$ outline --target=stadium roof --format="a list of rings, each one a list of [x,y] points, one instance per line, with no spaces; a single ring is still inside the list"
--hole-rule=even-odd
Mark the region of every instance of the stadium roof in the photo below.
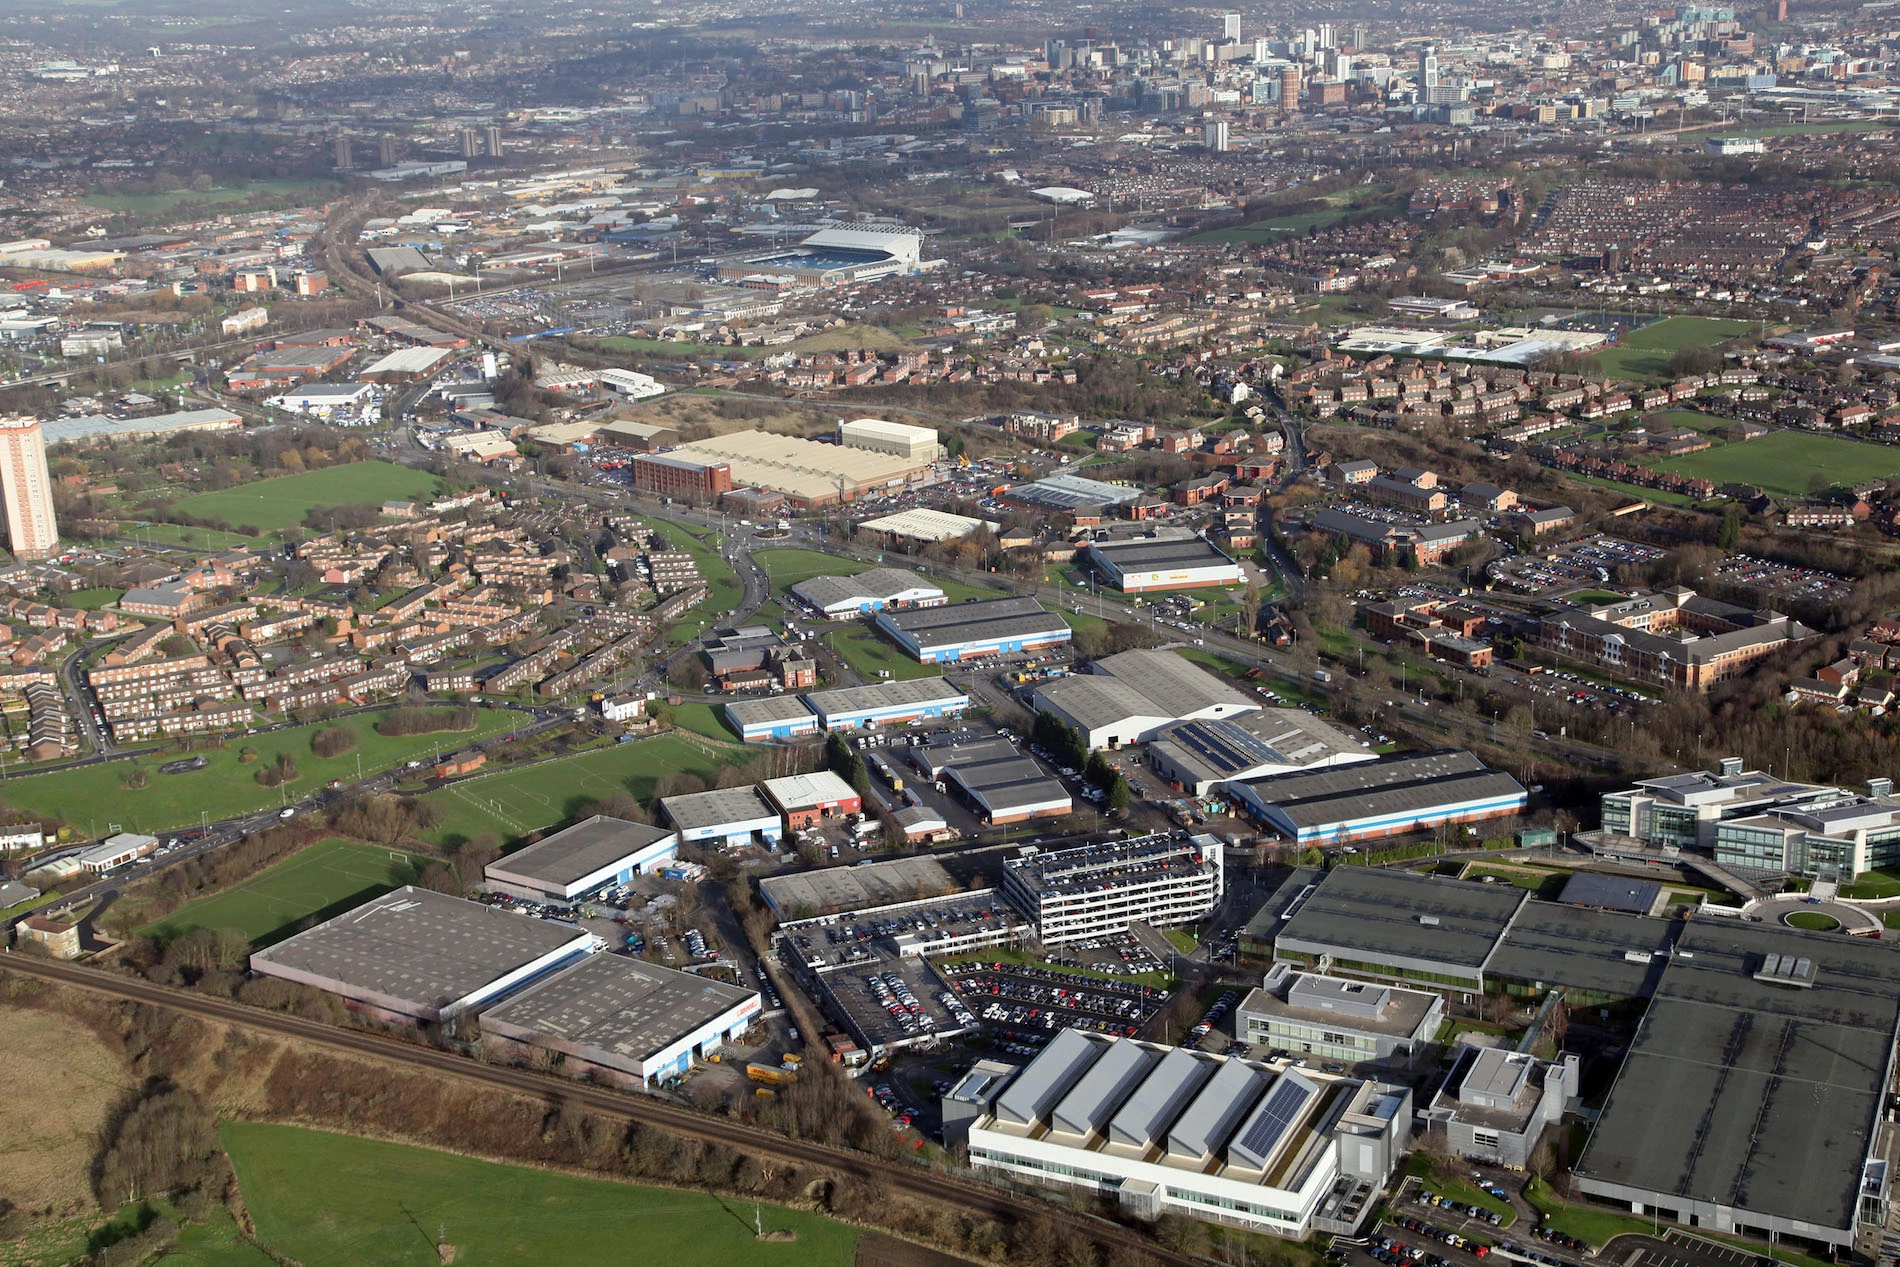
[[[353,997],[370,997],[413,1014],[437,1014],[537,960],[570,947],[578,952],[590,943],[591,935],[578,928],[408,886],[375,899],[251,956],[252,969],[305,979]]]
[[[1730,920],[1694,920],[1686,926],[1575,1172],[1588,1191],[1603,1184],[1660,1194],[1664,1202],[1695,1202],[1852,1235],[1864,1171],[1881,1117],[1900,1013],[1900,956],[1889,943]],[[1789,955],[1812,965],[1809,985],[1758,980],[1769,955]]]
[[[585,1058],[592,1056],[605,1064],[622,1066],[644,1061],[758,996],[756,992],[616,954],[596,954],[534,985],[483,1014],[482,1024],[514,1037],[564,1040],[562,1045]]]

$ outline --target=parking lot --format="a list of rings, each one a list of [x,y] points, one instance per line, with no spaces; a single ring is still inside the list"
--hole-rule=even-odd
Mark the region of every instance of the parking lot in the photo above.
[[[1821,570],[1778,564],[1743,554],[1729,556],[1716,567],[1716,578],[1730,584],[1756,587],[1779,599],[1827,604],[1843,600],[1852,595],[1854,582]]]
[[[1133,1038],[1170,997],[1169,991],[1123,982],[1095,980],[1047,968],[985,961],[978,959],[942,965],[943,974],[963,1006],[990,1032],[1035,1047],[1063,1029],[1074,1029]]]
[[[1618,569],[1624,565],[1656,562],[1664,556],[1664,550],[1605,535],[1599,535],[1562,544],[1543,554],[1518,554],[1494,560],[1486,569],[1493,580],[1525,593],[1540,594],[1583,586],[1600,586],[1614,583]]]

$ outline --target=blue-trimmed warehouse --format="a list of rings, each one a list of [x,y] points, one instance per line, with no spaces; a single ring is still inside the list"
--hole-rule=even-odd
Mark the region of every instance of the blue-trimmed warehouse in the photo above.
[[[1445,823],[1464,823],[1521,814],[1528,804],[1527,790],[1510,775],[1487,768],[1475,755],[1455,749],[1391,756],[1372,762],[1280,775],[1224,785],[1248,816],[1301,845],[1337,844],[1434,828]]]
[[[969,696],[941,678],[922,678],[808,693],[804,698],[828,732],[904,724],[910,721],[947,718],[961,715],[969,705]]]
[[[922,663],[953,663],[964,660],[1035,651],[1068,644],[1072,638],[1070,626],[1059,613],[1050,613],[1034,598],[1016,597],[966,602],[942,607],[880,612],[876,617],[877,628]]]

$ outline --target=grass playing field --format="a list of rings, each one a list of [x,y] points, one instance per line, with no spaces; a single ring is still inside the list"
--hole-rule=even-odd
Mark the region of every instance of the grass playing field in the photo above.
[[[661,776],[688,770],[710,781],[724,765],[735,763],[751,755],[734,741],[725,743],[676,732],[455,784],[426,794],[442,811],[442,820],[430,837],[443,847],[452,847],[483,832],[492,833],[504,841],[573,818],[585,805],[615,793],[626,793],[645,803]]]
[[[440,492],[443,481],[430,473],[382,461],[369,461],[332,467],[193,496],[177,503],[173,508],[232,528],[247,524],[270,532],[302,523],[310,511],[318,506],[379,505],[386,500],[430,497]]]
[[[1605,372],[1618,378],[1651,379],[1663,377],[1675,352],[1691,346],[1711,347],[1746,333],[1751,328],[1747,322],[1712,318],[1690,317],[1669,317],[1628,333],[1618,343],[1595,354],[1593,358]]]
[[[1734,420],[1690,410],[1670,410],[1659,414],[1660,418],[1671,426],[1685,426],[1698,431],[1709,432],[1727,426],[1733,425]]]
[[[942,676],[940,666],[920,663],[867,625],[852,623],[824,629],[824,639],[834,652],[868,681],[880,681],[880,672],[888,672],[892,680]]]
[[[1716,483],[1739,482],[1758,485],[1769,493],[1790,497],[1809,496],[1811,479],[1818,474],[1832,485],[1848,485],[1900,473],[1900,449],[1807,432],[1783,430],[1752,441],[1725,443],[1710,449],[1653,463],[1662,470],[1704,478]]]
[[[848,1267],[854,1260],[858,1231],[813,1214],[767,1205],[761,1211],[766,1230],[790,1229],[796,1240],[766,1242],[755,1237],[753,1204],[699,1192],[646,1188],[492,1163],[436,1151],[286,1126],[232,1121],[220,1130],[259,1239],[281,1257],[315,1267],[356,1267],[360,1264],[475,1267],[529,1262],[619,1264],[745,1263],[752,1267]]]
[[[97,838],[109,822],[134,831],[157,832],[198,824],[203,813],[217,820],[296,801],[334,778],[356,779],[359,766],[364,776],[437,751],[450,752],[476,739],[498,734],[520,724],[515,713],[499,710],[480,710],[475,731],[386,738],[372,728],[383,712],[356,715],[331,723],[315,723],[266,734],[234,736],[226,748],[205,750],[206,767],[176,775],[158,772],[169,757],[139,757],[148,785],[135,791],[124,787],[134,763],[117,761],[41,774],[8,777],[0,786],[0,800],[15,809],[58,818]],[[358,741],[354,750],[325,760],[311,752],[312,735],[327,724],[353,730]],[[255,782],[256,771],[275,762],[279,752],[290,755],[299,776],[285,785],[286,796]],[[256,749],[258,761],[240,765],[240,751],[247,746]]]
[[[783,593],[794,585],[819,575],[853,576],[873,568],[873,564],[826,554],[819,551],[797,548],[771,548],[752,551],[752,557],[766,572],[775,593]]]
[[[135,929],[137,935],[165,942],[197,928],[236,928],[260,946],[279,940],[307,917],[323,919],[415,880],[418,869],[409,855],[378,847],[333,838],[316,843],[230,889],[188,903],[161,919]]]

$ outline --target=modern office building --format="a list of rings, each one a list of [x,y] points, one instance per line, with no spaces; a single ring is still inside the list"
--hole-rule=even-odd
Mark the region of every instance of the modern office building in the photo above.
[[[1545,1129],[1557,1123],[1567,1109],[1574,1107],[1580,1084],[1580,1060],[1568,1054],[1555,1061],[1542,1061],[1528,1054],[1461,1045],[1446,1078],[1421,1116],[1429,1128],[1444,1130],[1447,1150],[1458,1157],[1513,1169],[1525,1169]]]
[[[1092,542],[1087,548],[1087,561],[1094,565],[1108,584],[1128,594],[1243,584],[1247,577],[1237,562],[1203,537],[1176,532],[1164,535],[1109,542]]]
[[[940,677],[899,680],[809,693],[802,697],[828,732],[901,725],[913,720],[930,720],[958,716],[968,707],[969,697]]]
[[[1261,986],[1249,992],[1236,1011],[1236,1034],[1240,1040],[1300,1056],[1352,1065],[1376,1064],[1407,1065],[1434,1041],[1444,1018],[1444,998],[1439,994],[1303,972],[1281,962],[1268,971]]]
[[[1456,750],[1387,756],[1373,761],[1301,773],[1277,775],[1225,785],[1247,815],[1302,845],[1337,844],[1520,814],[1527,804],[1528,792],[1511,775],[1487,769],[1472,753]]]
[[[1114,748],[1147,740],[1165,727],[1182,720],[1231,718],[1260,709],[1260,703],[1194,663],[1171,651],[1131,650],[1095,660],[1086,672],[1055,678],[1036,687],[1034,698],[1036,709],[1049,712],[1077,730],[1089,748]]]
[[[1068,815],[1073,809],[1073,800],[1066,786],[1020,752],[1010,740],[999,736],[970,742],[937,743],[909,750],[909,761],[942,790],[959,794],[986,823],[1001,824]]]
[[[559,1054],[570,1077],[585,1074],[623,1085],[652,1086],[685,1073],[695,1061],[711,1056],[749,1029],[762,1010],[758,992],[616,954],[596,954],[525,989],[481,1015],[483,1039],[510,1055],[509,1043],[518,1051]]]
[[[876,568],[853,576],[816,576],[794,584],[791,588],[791,595],[816,614],[833,621],[851,619],[865,614],[898,608],[943,606],[947,600],[944,592],[920,573],[898,568]]]
[[[679,839],[676,833],[648,825],[595,815],[485,866],[484,883],[488,891],[508,893],[535,901],[570,902],[612,884],[627,883],[638,875],[653,873],[675,858]]]
[[[961,603],[932,609],[880,612],[875,618],[878,627],[922,663],[953,663],[962,660],[1028,652],[1069,644],[1071,628],[1060,614],[1047,611],[1032,597],[1012,597]]]
[[[1892,1184],[1887,1117],[1900,1019],[1900,951],[1888,943],[1763,923],[1698,919],[1687,922],[1572,1176],[1577,1189],[1595,1200],[1624,1203],[1633,1212],[1724,1233],[1847,1250],[1862,1233],[1878,1237],[1886,1222]]]
[[[58,552],[58,533],[51,489],[52,482],[46,458],[46,443],[39,420],[29,415],[0,417],[0,508],[4,508],[8,547],[17,561],[45,560]]]
[[[1055,851],[1030,850],[1004,863],[1004,893],[1034,921],[1044,945],[1057,945],[1123,931],[1136,920],[1158,928],[1196,921],[1220,903],[1224,881],[1223,846],[1216,836],[1160,833],[1152,835]]]
[[[1779,612],[1736,606],[1699,596],[1692,590],[1678,586],[1605,604],[1592,604],[1547,615],[1540,621],[1535,645],[1554,656],[1589,664],[1626,679],[1700,691],[1763,658],[1818,635],[1815,631]]]
[[[781,813],[754,787],[747,786],[662,798],[660,804],[665,816],[678,829],[680,841],[734,849],[756,844],[775,846],[783,834]]]
[[[1147,1220],[1174,1213],[1296,1239],[1318,1231],[1354,1232],[1410,1140],[1410,1092],[1401,1087],[1327,1077],[1184,1049],[1063,1030],[1030,1063],[1015,1071],[987,1062],[971,1070],[944,1098],[946,1133],[966,1142],[972,1168],[1020,1182],[1082,1190],[1116,1199],[1126,1213]]]
[[[722,706],[728,721],[746,742],[783,741],[817,733],[819,726],[818,718],[800,698],[791,694],[771,697],[730,701]]]
[[[1698,771],[1639,781],[1631,788],[1600,797],[1600,826],[1605,836],[1625,838],[1650,847],[1695,849],[1710,853],[1716,848],[1718,826],[1726,820],[1757,817],[1774,811],[1828,803],[1845,795],[1838,788],[1788,781],[1763,771],[1745,769],[1741,758],[1723,758],[1715,772]]]
[[[838,432],[839,443],[845,447],[870,450],[928,462],[936,460],[939,455],[938,433],[935,429],[871,418],[840,422]]]
[[[675,450],[664,453],[637,453],[628,463],[629,478],[633,488],[697,505],[711,504],[735,487],[731,463],[715,457],[701,457]]]
[[[524,984],[597,949],[601,940],[583,929],[408,886],[372,900],[250,956],[251,971],[325,990],[392,1021],[441,1022],[492,1002]]]

